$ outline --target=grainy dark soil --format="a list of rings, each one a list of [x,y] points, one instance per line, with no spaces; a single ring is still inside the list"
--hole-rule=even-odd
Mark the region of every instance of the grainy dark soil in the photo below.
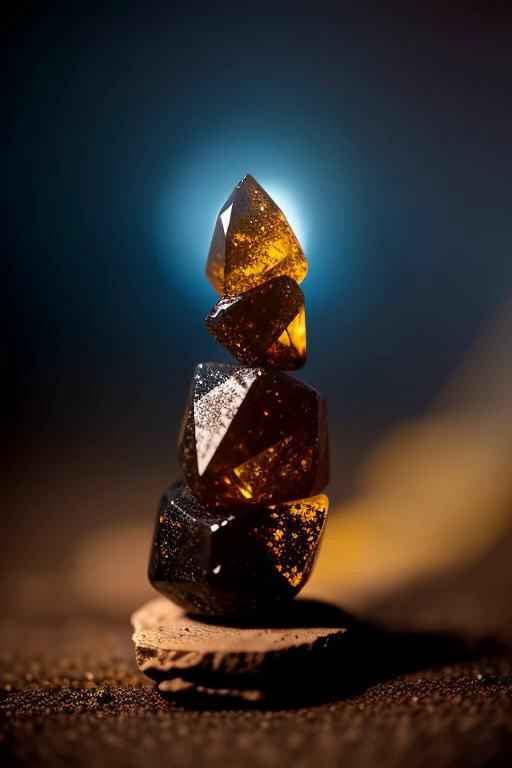
[[[302,708],[299,700],[285,709],[265,706],[238,708],[234,702],[196,699],[177,702],[165,698],[136,670],[128,625],[111,625],[99,620],[70,619],[41,622],[5,622],[0,626],[2,650],[0,659],[1,765],[56,766],[147,766],[248,768],[263,766],[296,766],[302,768],[415,766],[512,766],[512,653],[498,650],[445,665],[423,668],[420,659],[414,660],[418,670],[386,679],[386,671],[356,694],[340,691],[337,699]]]

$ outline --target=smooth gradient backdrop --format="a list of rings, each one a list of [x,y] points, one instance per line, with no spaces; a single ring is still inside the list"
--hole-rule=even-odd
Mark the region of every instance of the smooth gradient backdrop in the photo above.
[[[508,294],[512,284],[512,167],[511,28],[509,14],[492,3],[222,2],[105,2],[11,3],[2,29],[2,338],[2,399],[4,444],[3,563],[52,568],[99,524],[151,519],[158,495],[177,475],[176,438],[193,368],[198,361],[229,359],[203,328],[203,318],[217,298],[204,277],[204,264],[217,211],[242,175],[249,171],[275,197],[299,235],[311,267],[306,282],[309,363],[300,375],[326,394],[331,420],[333,460],[333,501],[348,496],[359,459],[387,426],[424,411],[462,360],[476,337]]]

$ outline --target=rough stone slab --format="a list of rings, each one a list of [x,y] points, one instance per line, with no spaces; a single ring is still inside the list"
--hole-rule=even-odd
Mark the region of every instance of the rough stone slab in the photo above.
[[[333,616],[339,619],[339,614],[328,606],[299,600],[291,604],[265,626],[232,625],[204,622],[189,616],[179,607],[165,598],[154,598],[132,615],[133,638],[137,663],[140,670],[158,682],[161,690],[172,693],[189,692],[191,688],[221,695],[238,695],[250,700],[258,700],[262,691],[269,692],[284,685],[293,688],[299,673],[302,685],[326,668],[333,652],[338,650],[347,633],[347,628],[332,622]]]
[[[186,681],[179,678],[173,678],[160,681],[158,685],[159,690],[164,693],[171,694],[175,694],[188,693],[196,696],[218,698],[243,700],[249,702],[256,702],[264,700],[264,692],[257,690],[229,688],[209,688]]]

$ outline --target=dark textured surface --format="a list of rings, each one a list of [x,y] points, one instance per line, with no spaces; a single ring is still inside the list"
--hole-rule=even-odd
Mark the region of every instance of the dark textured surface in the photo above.
[[[365,690],[314,707],[279,709],[229,709],[229,703],[190,701],[178,705],[163,697],[135,669],[128,625],[108,625],[97,620],[69,620],[56,622],[3,622],[0,630],[2,639],[0,708],[2,713],[0,752],[4,765],[58,766],[196,766],[233,768],[259,766],[335,767],[398,766],[510,766],[512,759],[512,662],[506,652],[429,668],[416,659],[417,672],[386,679],[386,668],[381,669],[383,681],[368,681]]]

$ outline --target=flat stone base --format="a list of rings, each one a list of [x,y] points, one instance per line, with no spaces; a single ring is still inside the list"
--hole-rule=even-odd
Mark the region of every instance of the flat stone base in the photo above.
[[[190,617],[179,607],[165,598],[155,598],[144,605],[132,615],[136,660],[140,670],[156,681],[160,690],[170,695],[209,695],[255,701],[271,697],[279,699],[299,696],[301,692],[328,687],[330,670],[340,649],[347,641],[350,631],[345,628],[345,615],[331,606],[299,599],[280,611],[280,616],[274,615],[239,624],[217,623]]]

